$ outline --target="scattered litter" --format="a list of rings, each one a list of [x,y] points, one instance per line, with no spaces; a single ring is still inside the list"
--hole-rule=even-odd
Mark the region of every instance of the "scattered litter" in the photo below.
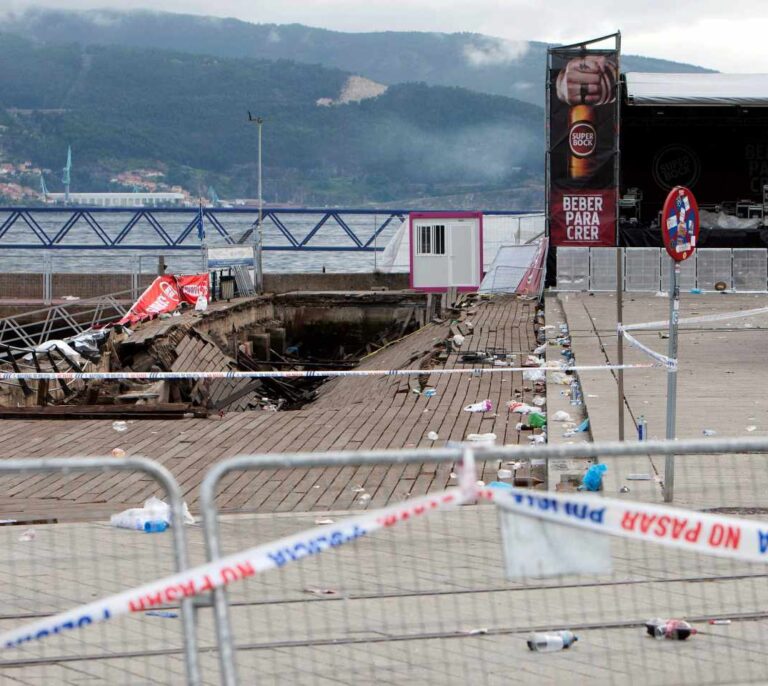
[[[429,398],[434,397],[437,393],[436,389],[430,387],[426,387],[422,393],[425,397]]]
[[[493,407],[492,402],[487,399],[482,401],[471,404],[464,407],[464,411],[471,412],[488,412],[492,411]]]
[[[547,347],[547,343],[545,343],[541,345],[534,349],[534,354],[539,355],[543,355],[546,351]]]
[[[529,405],[525,403],[513,400],[508,402],[507,405],[508,412],[517,414],[526,415],[531,413],[538,412],[538,408],[534,406]]]
[[[372,496],[368,493],[364,493],[362,494],[361,494],[358,500],[358,502],[362,504],[366,503],[370,501]]]
[[[499,469],[497,472],[497,477],[499,480],[512,478],[513,474],[512,470],[506,469]]]
[[[479,480],[476,482],[476,486],[481,488],[485,486],[485,482],[483,480]]]
[[[153,496],[146,500],[142,508],[132,508],[121,512],[110,517],[110,525],[115,527],[143,531],[150,533],[165,531],[170,526],[171,520],[171,511],[169,505],[163,501]],[[187,505],[183,502],[183,521],[187,524],[194,524],[195,520],[189,511]]]
[[[114,448],[111,452],[112,457],[119,458],[124,458],[126,455],[126,451],[120,448]]]
[[[562,410],[559,410],[552,415],[552,420],[558,422],[571,422],[572,418],[570,414]]]
[[[631,473],[627,475],[626,479],[632,481],[650,481],[652,478],[650,474],[640,473]]]
[[[596,394],[587,394],[587,397],[590,398],[597,398],[600,397]]]
[[[433,441],[435,441],[439,439],[439,435],[434,431],[429,431],[427,435],[427,439]]]
[[[470,636],[479,635],[483,635],[488,634],[489,631],[488,628],[479,628],[475,629],[471,629],[464,632],[465,635]]]
[[[546,433],[541,433],[543,434],[533,435],[528,437],[529,441],[534,444],[542,444],[546,443],[547,437]]]
[[[568,648],[574,644],[579,638],[570,631],[558,631],[550,633],[532,633],[527,640],[528,647],[531,651],[542,652],[553,652]]]
[[[545,396],[539,395],[535,395],[532,400],[532,403],[538,407],[542,407],[546,404],[546,400]]]
[[[586,432],[589,428],[589,418],[587,418],[574,429],[564,432],[563,436],[567,438],[572,436],[578,433]]]
[[[326,517],[319,517],[314,520],[315,525],[327,525],[332,524],[336,521],[334,519]]]
[[[544,413],[537,412],[533,412],[528,415],[528,425],[532,428],[541,428],[545,427],[547,423],[547,419]]]
[[[327,588],[313,587],[308,587],[303,589],[304,592],[316,595],[337,595],[338,591],[334,589]]]
[[[527,369],[523,371],[523,379],[526,381],[532,381],[534,382],[539,381],[543,382],[546,378],[546,373],[539,368],[535,369]]]
[[[32,529],[28,529],[21,534],[18,539],[21,542],[28,542],[34,540],[36,536],[36,532]]]
[[[658,640],[668,639],[673,640],[685,640],[698,632],[689,623],[683,620],[672,619],[666,620],[657,618],[650,620],[645,624],[647,633]]]
[[[482,434],[472,433],[467,435],[466,440],[473,443],[484,445],[494,445],[497,438],[496,433],[486,433]]]
[[[619,489],[619,493],[629,493],[630,491],[630,490],[627,486],[623,486]]]
[[[564,385],[570,385],[571,380],[569,376],[562,372],[552,372],[549,377],[549,382],[553,384]]]
[[[365,488],[361,486],[357,487],[353,487],[351,491],[357,493],[361,493],[365,492]]]
[[[757,429],[756,425],[750,425],[746,427],[746,431],[749,432],[753,432]]]
[[[123,432],[128,429],[127,422],[119,420],[112,423],[112,427],[115,431],[119,432]]]
[[[77,296],[67,295],[61,298],[62,300],[69,301],[74,301],[79,300],[81,299]]]
[[[204,295],[200,295],[196,301],[195,307],[195,311],[203,312],[207,310],[208,306],[208,301]]]
[[[702,294],[702,290],[699,288],[691,288],[689,292],[689,293],[694,294]]]
[[[601,490],[602,484],[602,478],[607,469],[607,465],[603,464],[595,464],[589,468],[582,478],[582,483],[577,490],[597,491]]]
[[[531,366],[535,367],[544,365],[545,361],[540,357],[536,355],[528,355],[523,363],[522,362],[523,366]]]
[[[146,616],[150,616],[164,618],[178,618],[179,616],[176,612],[152,610],[144,613]]]
[[[464,336],[460,334],[457,334],[453,336],[453,342],[457,347],[461,347],[463,344],[465,340]]]
[[[458,478],[457,474],[455,472],[451,472],[449,476],[450,479],[454,479],[454,480]]]
[[[733,621],[729,619],[711,619],[707,622],[711,625],[730,625]]]
[[[712,429],[707,429],[706,427],[702,432],[704,436],[713,436],[717,435],[717,431]]]

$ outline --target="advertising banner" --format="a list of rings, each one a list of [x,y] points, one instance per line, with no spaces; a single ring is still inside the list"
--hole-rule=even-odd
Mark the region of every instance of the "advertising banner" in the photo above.
[[[204,297],[206,301],[210,300],[209,293],[209,276],[207,272],[202,274],[186,275],[181,275],[176,277],[178,287],[182,300],[194,306],[200,296]]]
[[[617,94],[619,50],[589,49],[584,45],[563,47],[548,50],[548,150],[549,236],[553,246],[616,246],[616,176],[615,167],[618,144],[618,123]]]
[[[206,300],[209,300],[209,288],[208,273],[203,274],[174,276],[170,275],[158,276],[139,298],[124,317],[116,323],[132,326],[141,321],[163,313],[170,313],[177,309],[181,302],[186,302],[194,306],[199,296],[204,295]]]

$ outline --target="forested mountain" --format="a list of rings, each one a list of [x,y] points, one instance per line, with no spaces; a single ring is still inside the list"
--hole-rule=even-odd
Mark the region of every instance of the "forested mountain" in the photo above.
[[[408,202],[430,206],[541,207],[543,203],[544,122],[543,110],[546,43],[510,42],[482,35],[403,32],[344,33],[298,25],[253,24],[237,20],[143,11],[66,11],[36,9],[0,15],[0,164],[30,162],[24,169],[48,168],[48,190],[61,190],[60,173],[70,144],[74,154],[72,190],[115,190],[114,175],[137,167],[163,170],[167,184],[179,184],[195,195],[214,185],[220,197],[255,197],[256,129],[246,121],[248,110],[264,118],[265,197],[268,202],[312,205]],[[622,56],[624,70],[693,71],[700,68],[656,59]],[[28,188],[40,183],[28,174],[19,179]]]
[[[112,174],[129,166],[156,164],[166,168],[169,180],[193,190],[215,184],[220,196],[254,196],[256,129],[246,121],[248,109],[265,117],[264,156],[267,199],[274,202],[332,203],[389,201],[397,198],[460,193],[468,189],[492,190],[520,185],[529,175],[540,180],[543,144],[543,114],[539,106],[458,88],[432,87],[417,83],[392,86],[377,97],[341,104],[319,105],[317,101],[337,103],[350,75],[339,70],[281,60],[233,59],[156,50],[109,46],[49,45],[6,34],[0,37],[0,123],[5,125],[0,141],[4,156],[54,169],[61,168],[70,143],[74,152],[73,189],[105,190]],[[49,191],[57,188],[56,178],[49,179]]]
[[[547,44],[533,41],[508,41],[480,34],[458,33],[393,32],[347,33],[299,25],[254,24],[238,20],[144,11],[123,12],[109,11],[78,12],[35,9],[21,14],[7,16],[0,23],[0,29],[50,43],[66,41],[94,44],[166,49],[225,57],[249,57],[273,60],[284,59],[336,68],[355,73],[389,85],[416,81],[434,85],[458,86],[492,94],[505,95],[542,105],[544,101],[544,75]],[[623,71],[681,72],[706,70],[691,65],[631,55],[622,55]]]

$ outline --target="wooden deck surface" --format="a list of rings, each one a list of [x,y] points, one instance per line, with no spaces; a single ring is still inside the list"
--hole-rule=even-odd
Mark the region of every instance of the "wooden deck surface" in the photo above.
[[[521,373],[431,376],[428,382],[438,393],[430,399],[411,391],[409,377],[338,378],[321,387],[318,400],[300,410],[288,412],[257,411],[226,414],[223,418],[172,420],[133,420],[123,434],[115,431],[110,420],[0,421],[0,458],[107,455],[118,446],[129,454],[149,457],[168,467],[179,482],[191,509],[196,510],[199,483],[210,465],[232,455],[278,452],[442,447],[447,440],[461,441],[470,433],[496,433],[499,443],[517,444],[521,437],[515,429],[517,415],[508,415],[505,405],[523,385]],[[221,484],[219,503],[223,511],[307,511],[348,509],[356,503],[355,486],[364,486],[374,506],[445,487],[449,483],[451,466],[423,465],[281,470],[230,474]],[[158,489],[141,473],[69,475],[43,475],[0,477],[0,519],[95,519],[138,504]],[[472,306],[466,319],[474,324],[473,334],[468,336],[460,352],[498,348],[518,353],[516,363],[535,347],[534,327],[535,302],[499,297]],[[450,336],[449,322],[429,325],[364,360],[360,369],[418,368],[434,349],[435,344]],[[494,403],[494,412],[483,414],[463,412],[464,405],[488,398]],[[463,367],[456,352],[436,366]],[[495,479],[496,463],[486,466],[485,480]],[[433,442],[426,438],[429,431],[437,432],[440,440]]]

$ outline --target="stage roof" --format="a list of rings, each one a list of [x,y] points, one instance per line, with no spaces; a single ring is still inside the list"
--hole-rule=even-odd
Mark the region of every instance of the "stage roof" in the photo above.
[[[760,106],[768,107],[768,74],[679,73],[653,73],[627,72],[625,78],[629,105],[682,106]]]

